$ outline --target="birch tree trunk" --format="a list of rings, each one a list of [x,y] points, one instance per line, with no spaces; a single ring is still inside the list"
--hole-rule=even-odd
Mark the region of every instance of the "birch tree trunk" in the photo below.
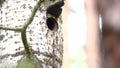
[[[60,1],[58,0],[19,0],[1,0],[0,3],[0,68],[61,68],[62,65],[63,49],[62,27],[61,26],[62,24],[61,15],[58,20],[58,24],[59,28],[58,28],[57,32],[51,32],[53,31],[47,32],[49,31],[46,25],[46,8],[55,2]]]

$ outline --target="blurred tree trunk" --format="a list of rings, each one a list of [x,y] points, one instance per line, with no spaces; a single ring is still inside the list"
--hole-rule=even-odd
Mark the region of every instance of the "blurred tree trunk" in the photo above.
[[[100,66],[100,53],[99,48],[100,44],[99,29],[99,24],[98,19],[99,17],[96,10],[98,10],[94,8],[96,8],[96,0],[86,0],[85,5],[86,14],[87,22],[87,44],[86,48],[87,56],[88,68],[99,68]]]
[[[58,20],[58,25],[59,27],[57,32],[48,32],[48,29],[46,25],[46,8],[52,4],[54,3],[54,1],[50,0],[11,0],[7,0],[3,2],[2,3],[0,9],[0,68],[61,68],[62,64],[63,52],[63,38],[62,29],[61,24],[62,26],[61,16]],[[60,0],[55,0],[55,3],[56,2]],[[1,0],[0,2],[1,4]]]

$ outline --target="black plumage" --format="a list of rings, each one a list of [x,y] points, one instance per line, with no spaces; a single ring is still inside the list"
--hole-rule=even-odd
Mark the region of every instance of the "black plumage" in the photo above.
[[[60,1],[56,3],[52,5],[51,5],[47,8],[46,13],[51,15],[55,17],[56,18],[57,18],[61,15],[62,11],[62,8],[60,8],[64,5],[64,1]]]

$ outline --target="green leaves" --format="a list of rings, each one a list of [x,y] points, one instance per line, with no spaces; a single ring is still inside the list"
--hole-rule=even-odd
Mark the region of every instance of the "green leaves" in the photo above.
[[[23,58],[22,57],[20,61],[18,61],[18,64],[16,68],[43,68],[43,65],[42,67],[41,62],[40,64],[36,57],[32,56],[31,59],[30,59],[25,56]]]

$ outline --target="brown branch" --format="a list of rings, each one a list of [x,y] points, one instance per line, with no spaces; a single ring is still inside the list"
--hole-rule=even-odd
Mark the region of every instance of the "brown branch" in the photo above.
[[[21,28],[17,29],[13,28],[1,27],[0,26],[0,30],[8,30],[12,31],[21,32],[22,29]]]
[[[39,0],[36,6],[35,6],[31,15],[28,22],[23,26],[23,31],[22,29],[21,35],[24,46],[26,53],[27,57],[30,58],[31,58],[31,53],[29,47],[29,45],[27,41],[26,34],[26,30],[27,28],[32,22],[36,13],[42,2],[44,2],[44,0]]]
[[[26,29],[28,26],[29,25],[31,24],[37,11],[40,6],[43,1],[44,3],[44,0],[39,0],[39,1],[35,7],[34,8],[29,20],[29,21],[22,27]]]
[[[14,54],[6,54],[1,56],[0,54],[0,60],[6,58],[10,56],[15,57],[20,55],[24,55],[26,53],[23,51],[19,51],[21,52],[17,52]]]
[[[24,46],[27,57],[30,58],[31,57],[31,53],[29,47],[26,36],[26,30],[27,28],[32,22],[36,13],[40,6],[43,1],[44,3],[44,0],[39,0],[35,7],[34,8],[32,13],[30,17],[28,22],[23,26],[24,27],[20,29],[10,28],[0,27],[0,29],[5,30],[9,30],[14,31],[21,32],[21,35]]]

